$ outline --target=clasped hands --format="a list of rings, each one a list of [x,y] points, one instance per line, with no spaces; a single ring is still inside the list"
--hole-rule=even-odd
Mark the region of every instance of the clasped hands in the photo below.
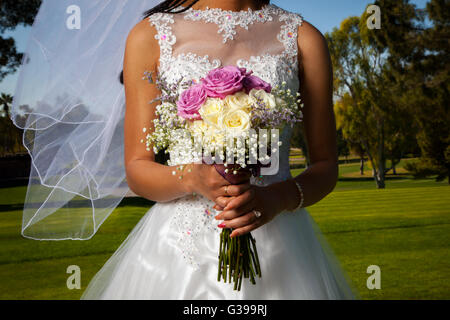
[[[215,218],[218,222],[224,220],[217,226],[221,228],[229,228],[233,229],[230,237],[240,236],[256,229],[269,222],[285,209],[283,205],[283,191],[276,185],[265,186],[263,187],[251,185],[248,179],[240,182],[240,184],[231,184],[217,172],[213,165],[196,164],[192,166],[192,173],[185,178],[183,183],[185,184],[187,193],[195,193],[200,194],[215,202],[214,209],[221,211]]]

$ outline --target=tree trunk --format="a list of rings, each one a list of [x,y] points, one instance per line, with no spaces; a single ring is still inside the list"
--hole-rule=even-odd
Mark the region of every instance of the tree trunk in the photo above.
[[[379,130],[378,134],[379,138],[378,145],[378,160],[379,158],[378,165],[377,188],[382,189],[386,188],[385,187],[385,157],[384,138],[385,140],[384,133],[384,125],[383,120],[379,120],[378,130]]]
[[[302,152],[305,159],[305,166],[306,170],[308,168],[310,163],[309,161],[309,157],[306,146],[302,146],[304,147],[301,147]]]
[[[363,144],[364,147],[368,156],[370,162],[372,166],[372,175],[375,181],[377,188],[380,188],[381,184],[382,186],[384,182],[380,182],[380,177],[377,171],[376,167],[377,167],[373,157],[372,156],[371,152],[369,150],[367,142],[364,141]],[[384,174],[383,175],[384,177]]]
[[[362,175],[363,177],[364,173],[364,157],[361,157],[360,162],[360,175]]]

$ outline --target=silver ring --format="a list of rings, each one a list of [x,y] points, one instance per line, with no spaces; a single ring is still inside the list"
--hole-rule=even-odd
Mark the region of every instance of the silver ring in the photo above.
[[[259,211],[255,210],[253,210],[253,212],[256,218],[260,218],[262,215],[263,214]]]
[[[228,190],[228,185],[226,185],[225,188],[225,194],[228,195],[227,188]]]

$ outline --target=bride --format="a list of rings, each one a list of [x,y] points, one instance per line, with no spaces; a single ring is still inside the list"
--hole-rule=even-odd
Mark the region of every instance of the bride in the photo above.
[[[338,173],[335,122],[332,105],[332,70],[326,43],[322,35],[299,15],[282,9],[264,0],[187,0],[183,1],[164,1],[146,13],[145,19],[135,25],[127,37],[123,69],[123,81],[126,99],[124,141],[126,181],[130,189],[138,195],[156,202],[135,227],[124,242],[91,281],[81,299],[353,299],[354,295],[342,271],[329,250],[305,207],[315,204],[332,191],[336,184]],[[231,185],[211,165],[193,164],[182,179],[173,174],[174,167],[158,163],[153,152],[149,152],[141,142],[144,137],[143,128],[150,128],[154,118],[156,103],[148,104],[160,94],[156,85],[143,80],[145,72],[159,73],[168,84],[175,85],[182,79],[198,81],[211,69],[233,64],[246,69],[273,85],[285,82],[292,92],[300,92],[304,105],[303,111],[304,131],[310,158],[310,166],[296,178],[291,176],[289,165],[289,143],[292,129],[286,127],[280,135],[279,168],[277,174]],[[232,228],[232,236],[241,236],[251,231],[256,240],[262,275],[254,285],[247,281],[243,281],[241,290],[236,292],[231,284],[217,281],[219,235],[223,228]],[[94,228],[94,233],[105,217]]]
[[[138,195],[158,202],[142,219],[119,249],[94,278],[83,295],[84,299],[341,299],[352,297],[343,277],[324,253],[314,233],[312,221],[307,211],[297,206],[307,207],[317,202],[331,192],[336,183],[338,169],[337,165],[335,127],[332,107],[331,68],[326,44],[320,33],[298,15],[283,10],[264,1],[202,0],[185,2],[194,5],[183,13],[162,13],[173,1],[166,1],[148,13],[148,18],[136,25],[128,37],[124,65],[124,82],[126,94],[125,137],[125,162],[128,186]],[[199,79],[212,68],[226,65],[244,66],[273,85],[285,80],[293,91],[300,88],[304,103],[305,130],[312,166],[293,180],[289,172],[289,134],[285,135],[280,156],[280,170],[276,176],[267,176],[264,185],[249,184],[231,185],[211,166],[197,163],[181,182],[176,175],[172,175],[173,168],[156,163],[154,154],[145,150],[140,142],[143,127],[150,127],[154,114],[154,106],[149,108],[147,104],[159,94],[155,85],[149,86],[140,76],[147,70],[165,72],[170,83],[175,83],[183,77]],[[257,241],[263,276],[255,285],[245,282],[240,292],[233,291],[232,285],[217,281],[216,270],[220,228],[233,228],[232,236],[239,236],[251,231]],[[209,204],[220,212],[214,219],[204,220],[204,210]],[[197,228],[189,234],[190,226]],[[258,218],[254,210],[263,214]],[[295,182],[301,186],[301,194]]]

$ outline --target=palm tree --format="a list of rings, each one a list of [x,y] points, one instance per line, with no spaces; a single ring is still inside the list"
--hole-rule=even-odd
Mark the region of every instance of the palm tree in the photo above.
[[[4,106],[3,107],[3,110],[4,116],[9,116],[10,105],[12,104],[13,100],[13,96],[12,96],[9,94],[2,93],[0,96],[0,105]]]
[[[11,103],[12,105],[13,97],[9,94],[1,93],[0,98],[0,104],[3,110],[2,109],[0,120],[0,136],[2,139],[0,147],[0,155],[10,154],[14,152],[15,147],[19,142],[17,133],[18,133],[12,122],[9,118],[10,109]]]

